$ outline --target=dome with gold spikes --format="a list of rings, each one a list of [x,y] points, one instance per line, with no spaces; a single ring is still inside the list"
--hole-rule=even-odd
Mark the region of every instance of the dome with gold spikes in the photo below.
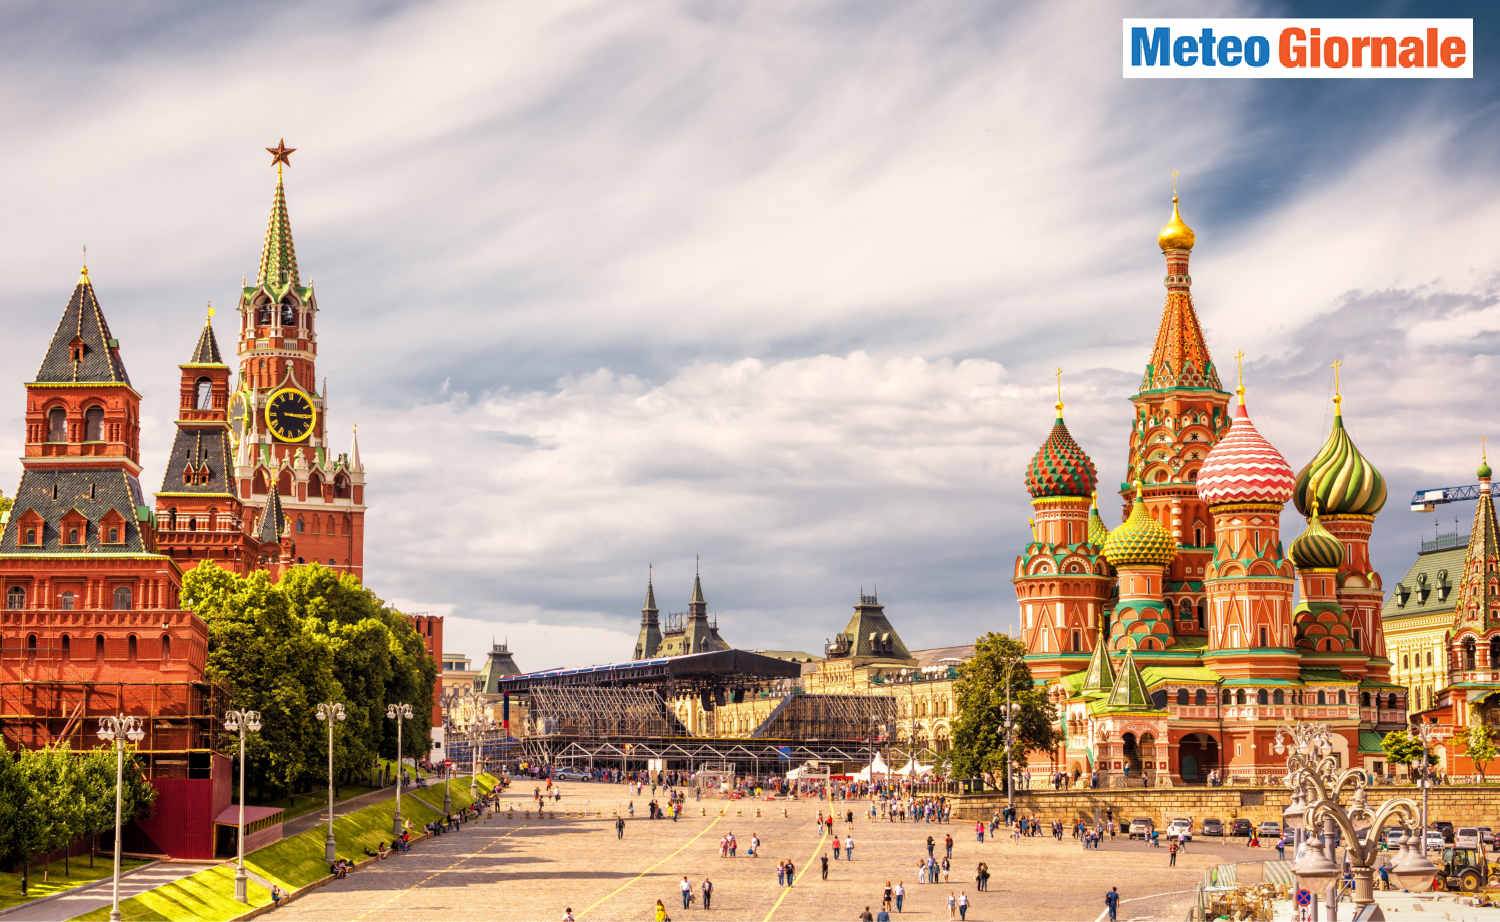
[[[1289,556],[1298,569],[1335,569],[1342,565],[1345,554],[1345,544],[1320,524],[1318,512],[1318,501],[1314,499],[1312,513],[1306,528],[1290,545]]]
[[[1336,411],[1332,429],[1323,445],[1314,457],[1298,474],[1293,496],[1296,507],[1305,516],[1309,514],[1315,500],[1325,515],[1374,515],[1380,511],[1387,499],[1387,487],[1383,476],[1357,449],[1344,426],[1340,410]]]
[[[1097,494],[1095,492],[1090,510],[1087,527],[1088,542],[1096,546],[1102,548],[1108,538],[1109,530],[1103,521],[1097,505]]]
[[[1170,532],[1152,517],[1142,500],[1140,486],[1137,481],[1137,493],[1129,516],[1121,525],[1109,532],[1103,547],[1103,554],[1107,561],[1116,567],[1137,566],[1166,566],[1176,557],[1178,546]]]
[[[1172,201],[1173,205],[1171,218],[1158,234],[1158,242],[1160,249],[1164,251],[1173,250],[1191,250],[1195,242],[1195,233],[1181,218],[1178,205],[1178,197],[1174,191]]]

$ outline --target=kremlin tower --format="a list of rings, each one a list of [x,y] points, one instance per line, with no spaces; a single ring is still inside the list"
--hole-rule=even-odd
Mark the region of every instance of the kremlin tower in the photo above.
[[[1028,466],[1026,484],[1033,504],[1032,538],[1015,562],[1014,577],[1027,664],[1059,706],[1066,733],[1057,751],[1030,753],[1031,771],[1064,772],[1085,784],[1091,772],[1102,785],[1203,783],[1214,771],[1227,780],[1257,778],[1284,767],[1272,746],[1275,729],[1286,721],[1314,719],[1331,725],[1335,755],[1343,764],[1382,769],[1381,734],[1405,725],[1405,692],[1386,682],[1389,666],[1379,622],[1380,579],[1370,565],[1368,545],[1374,518],[1386,499],[1385,481],[1353,445],[1339,414],[1323,447],[1298,476],[1250,419],[1241,371],[1233,412],[1207,347],[1192,300],[1188,261],[1197,236],[1183,220],[1174,187],[1171,216],[1156,240],[1166,260],[1166,298],[1152,354],[1134,397],[1123,524],[1109,530],[1093,502],[1096,469],[1058,415],[1051,432]],[[1308,522],[1287,554],[1280,539],[1281,511],[1293,498]]]

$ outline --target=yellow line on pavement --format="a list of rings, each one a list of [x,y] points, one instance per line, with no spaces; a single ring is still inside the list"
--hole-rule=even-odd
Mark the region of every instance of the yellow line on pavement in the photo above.
[[[646,868],[634,877],[587,907],[578,914],[582,918],[595,908],[612,898],[636,882],[654,869],[677,855],[703,835],[723,818],[726,811],[721,808],[719,814],[699,832],[685,842],[675,850]]]
[[[813,863],[817,858],[827,839],[827,831],[825,827],[819,840],[808,860],[803,864],[801,875],[794,867],[794,881],[809,873]],[[761,922],[769,922],[772,918],[791,889],[791,887],[781,887],[782,891]]]
[[[443,868],[433,872],[421,880],[393,893],[390,897],[368,908],[363,912],[351,918],[358,920],[364,918],[376,910],[387,906],[409,891],[425,885],[430,881],[439,876],[452,870],[487,851],[505,838],[527,827],[525,824],[514,828],[503,835],[496,837],[474,853],[462,857]]]

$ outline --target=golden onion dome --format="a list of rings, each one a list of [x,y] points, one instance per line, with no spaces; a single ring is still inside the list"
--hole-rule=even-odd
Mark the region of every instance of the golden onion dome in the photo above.
[[[1174,193],[1172,200],[1173,205],[1171,218],[1158,234],[1158,242],[1160,249],[1164,251],[1173,250],[1191,250],[1195,242],[1195,233],[1181,218],[1178,206],[1178,196]]]
[[[1153,518],[1142,500],[1140,485],[1137,481],[1137,492],[1129,517],[1118,527],[1110,531],[1103,547],[1103,556],[1115,567],[1137,566],[1167,566],[1177,555],[1177,543],[1169,531]]]

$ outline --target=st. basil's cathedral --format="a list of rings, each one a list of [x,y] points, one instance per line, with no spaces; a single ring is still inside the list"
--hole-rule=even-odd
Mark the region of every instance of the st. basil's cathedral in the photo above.
[[[1157,238],[1166,262],[1166,297],[1156,341],[1136,394],[1126,467],[1131,481],[1120,485],[1124,522],[1110,530],[1098,511],[1096,466],[1064,424],[1060,394],[1053,429],[1026,469],[1026,485],[1034,506],[1033,539],[1015,561],[1014,577],[1027,665],[1056,708],[1062,743],[1028,757],[1032,773],[1066,773],[1070,784],[1113,786],[1263,779],[1283,773],[1285,757],[1272,751],[1276,727],[1289,720],[1315,720],[1330,725],[1341,764],[1383,770],[1382,735],[1407,725],[1406,688],[1393,684],[1381,625],[1382,581],[1370,562],[1369,543],[1375,517],[1386,501],[1386,482],[1345,430],[1337,385],[1333,427],[1320,450],[1298,473],[1254,427],[1242,377],[1234,395],[1226,391],[1203,336],[1191,296],[1189,261],[1196,234],[1182,219],[1174,189],[1171,218]],[[1280,539],[1281,514],[1289,499],[1307,523],[1287,550]]]
[[[183,343],[175,437],[153,505],[143,491],[139,444],[142,395],[135,389],[87,268],[82,270],[26,395],[23,473],[0,537],[0,709],[6,746],[32,748],[64,741],[76,750],[98,745],[92,734],[100,714],[140,715],[147,735],[139,746],[147,774],[160,796],[154,815],[138,823],[136,847],[180,857],[213,857],[215,832],[229,803],[229,761],[215,751],[214,735],[225,704],[204,675],[208,646],[207,627],[178,601],[183,574],[205,559],[237,575],[264,569],[275,579],[297,564],[314,562],[362,579],[366,479],[356,437],[338,451],[328,426],[328,388],[316,375],[318,304],[312,287],[299,275],[282,175],[292,150],[281,143],[270,150],[278,175],[257,275],[240,283],[236,340],[239,366],[235,384],[209,320]],[[441,618],[417,616],[415,626],[437,658],[441,656]]]

